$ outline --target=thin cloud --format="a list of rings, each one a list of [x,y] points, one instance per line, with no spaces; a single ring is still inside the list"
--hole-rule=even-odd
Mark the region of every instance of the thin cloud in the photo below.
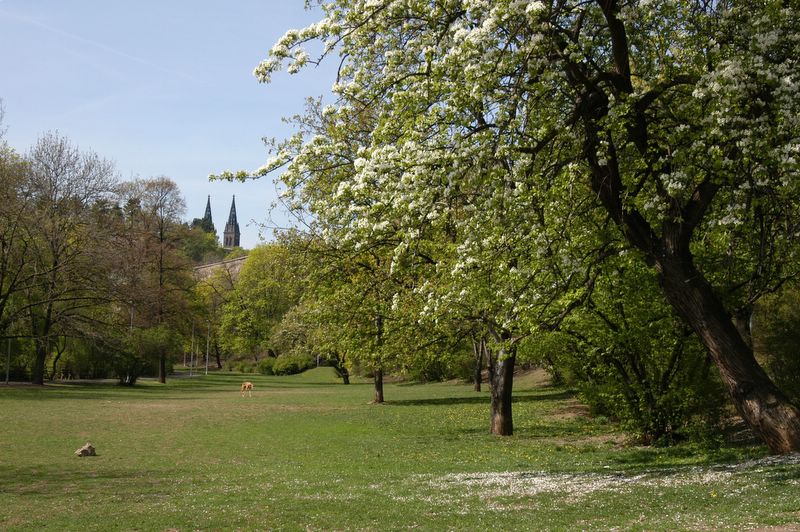
[[[59,29],[27,16],[10,12],[4,9],[0,8],[0,15],[37,27],[49,33],[91,46],[117,56],[159,71],[168,74],[177,76],[184,79],[199,84],[199,80],[184,72],[167,68],[137,56],[130,54],[101,42],[86,38],[82,36]]]

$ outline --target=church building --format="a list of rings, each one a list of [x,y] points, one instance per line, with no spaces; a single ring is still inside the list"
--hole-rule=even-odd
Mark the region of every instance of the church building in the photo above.
[[[232,202],[228,220],[225,226],[223,234],[223,248],[230,250],[236,247],[240,247],[240,229],[238,223],[234,196]],[[216,233],[212,218],[210,199],[209,194],[203,218],[195,218],[192,223],[192,227],[199,227],[208,233]]]
[[[223,248],[230,249],[240,246],[240,231],[237,219],[235,200],[235,196],[234,194],[232,202],[228,220],[225,226],[223,237]]]

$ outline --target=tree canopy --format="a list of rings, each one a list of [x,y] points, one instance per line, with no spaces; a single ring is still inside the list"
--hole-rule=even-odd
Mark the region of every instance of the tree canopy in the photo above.
[[[290,205],[309,210],[322,224],[323,233],[362,247],[391,239],[395,260],[414,248],[429,230],[455,235],[449,270],[455,274],[485,265],[505,280],[491,291],[502,325],[509,326],[508,316],[523,316],[520,336],[542,325],[541,312],[551,309],[557,317],[585,298],[574,291],[588,289],[592,265],[622,254],[654,269],[663,297],[704,344],[740,414],[776,453],[800,449],[800,413],[773,384],[755,360],[746,332],[733,318],[749,315],[756,300],[797,276],[799,119],[800,23],[792,2],[621,1],[411,0],[336,0],[321,3],[325,16],[318,24],[285,33],[254,73],[263,82],[284,65],[291,72],[314,62],[306,44],[321,40],[323,57],[337,53],[341,62],[334,90],[339,101],[319,111],[323,127],[300,128],[257,173],[262,176],[283,167]],[[426,312],[453,298],[473,298],[487,285],[462,281],[444,294],[436,294]]]

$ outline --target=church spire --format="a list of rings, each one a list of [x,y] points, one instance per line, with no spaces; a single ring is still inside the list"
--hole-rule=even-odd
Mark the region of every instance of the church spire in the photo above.
[[[205,209],[205,213],[203,219],[204,223],[206,221],[210,224],[212,224],[212,217],[210,201],[210,193],[208,196],[207,204]]]
[[[207,233],[212,233],[216,234],[216,230],[213,223],[212,218],[211,208],[210,201],[210,196],[209,194],[203,218],[194,218],[191,224],[192,228],[198,227]]]
[[[232,202],[228,220],[224,230],[223,239],[224,244],[222,245],[226,248],[240,247],[240,231],[237,219],[235,200],[235,196],[234,194]]]
[[[207,203],[204,216],[201,222],[201,227],[207,232],[214,233],[215,229],[213,223],[211,209],[210,199],[210,195],[208,195]]]

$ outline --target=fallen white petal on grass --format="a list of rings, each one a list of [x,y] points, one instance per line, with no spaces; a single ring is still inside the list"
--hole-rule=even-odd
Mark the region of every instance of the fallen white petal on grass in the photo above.
[[[517,471],[512,472],[459,473],[426,479],[430,487],[444,491],[458,489],[477,494],[484,498],[491,498],[501,496],[515,496],[528,497],[543,493],[562,493],[571,497],[579,498],[597,491],[608,491],[621,492],[640,487],[674,487],[690,485],[704,485],[728,481],[740,471],[762,471],[774,467],[796,465],[800,464],[800,453],[790,455],[774,456],[737,463],[704,467],[688,467],[669,470],[654,470],[632,475],[621,473],[558,473]]]

